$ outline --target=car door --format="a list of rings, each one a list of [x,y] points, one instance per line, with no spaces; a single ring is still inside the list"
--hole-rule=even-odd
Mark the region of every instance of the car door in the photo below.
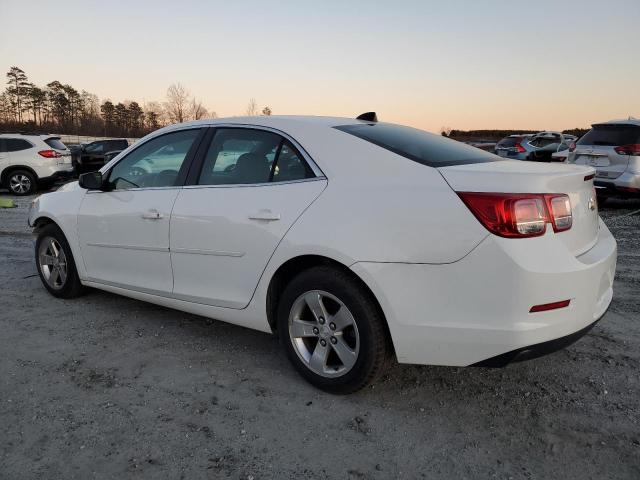
[[[294,142],[273,132],[256,128],[225,128],[216,129],[208,148],[204,148],[191,185],[187,185],[180,191],[172,213],[170,237],[171,259],[174,276],[174,297],[195,302],[231,308],[244,308],[249,302],[270,257],[287,231],[300,215],[321,193],[326,186],[327,181],[317,167],[294,146]]]
[[[124,157],[105,174],[107,191],[88,191],[83,200],[78,213],[78,232],[83,261],[90,281],[161,295],[171,295],[173,283],[169,250],[169,221],[172,208],[204,129],[191,129],[176,131],[155,137],[143,143]],[[152,169],[152,158],[157,158],[157,152],[166,150],[166,146],[171,146],[171,157],[163,159],[163,171]]]

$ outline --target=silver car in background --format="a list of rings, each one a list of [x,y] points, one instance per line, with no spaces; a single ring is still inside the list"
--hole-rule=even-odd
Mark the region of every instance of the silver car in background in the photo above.
[[[512,135],[503,139],[496,145],[495,152],[499,156],[511,159],[548,162],[557,160],[551,156],[555,153],[567,150],[572,146],[576,139],[574,135],[566,135],[560,132],[548,131],[544,131],[536,134],[532,134]]]
[[[616,120],[592,125],[592,129],[577,142],[575,148],[568,157],[568,163],[591,166],[596,169],[596,179],[594,183],[599,197],[603,198],[614,195],[627,196],[640,196],[640,119],[630,118],[626,120]]]

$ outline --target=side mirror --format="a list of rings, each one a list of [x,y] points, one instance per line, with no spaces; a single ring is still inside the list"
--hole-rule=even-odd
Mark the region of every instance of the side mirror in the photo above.
[[[80,187],[90,190],[102,190],[104,183],[102,173],[98,171],[81,174],[79,177],[79,183]]]

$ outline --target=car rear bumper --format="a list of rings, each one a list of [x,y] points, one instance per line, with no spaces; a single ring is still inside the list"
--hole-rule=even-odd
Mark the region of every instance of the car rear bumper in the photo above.
[[[74,177],[74,170],[75,169],[71,168],[67,170],[57,171],[53,172],[52,174],[46,177],[41,177],[37,180],[40,182],[47,183],[52,183],[58,181],[67,180]]]
[[[624,173],[615,179],[605,180],[595,179],[594,185],[599,193],[604,194],[619,195],[617,194],[636,195],[640,196],[640,174],[635,172],[625,171]]]
[[[403,363],[463,366],[473,365],[503,354],[515,357],[539,344],[577,335],[603,316],[611,301],[617,249],[615,239],[601,220],[598,240],[588,252],[576,257],[560,242],[550,236],[544,241],[510,240],[489,236],[469,254],[458,262],[440,265],[358,262],[351,268],[370,286],[385,313],[398,360]],[[530,307],[570,299],[568,307],[531,313]]]

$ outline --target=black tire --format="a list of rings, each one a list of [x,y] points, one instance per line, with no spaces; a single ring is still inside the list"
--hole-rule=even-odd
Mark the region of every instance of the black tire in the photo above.
[[[302,272],[293,279],[285,288],[278,304],[277,325],[280,339],[289,359],[304,378],[318,388],[331,393],[344,394],[352,393],[372,383],[382,374],[390,356],[390,343],[385,326],[385,320],[370,292],[345,271],[328,266],[318,266]],[[289,317],[295,304],[304,294],[316,291],[326,292],[340,301],[347,308],[357,327],[356,334],[359,338],[359,350],[354,364],[348,371],[340,376],[328,378],[314,372],[300,357],[289,332]],[[308,341],[320,343],[321,339],[310,337]]]
[[[5,181],[5,186],[13,195],[20,196],[30,195],[37,191],[37,179],[34,174],[27,170],[14,170],[7,175]]]
[[[53,224],[49,224],[42,228],[38,233],[35,248],[35,257],[37,269],[41,280],[46,289],[55,297],[68,299],[75,298],[83,294],[86,290],[81,283],[79,278],[71,250],[67,241],[63,233],[57,225]],[[41,248],[46,249],[46,242],[48,243],[53,238],[61,248],[64,253],[64,257],[66,268],[65,280],[60,282],[60,286],[55,286],[48,280],[52,274],[51,267],[45,266],[40,258]]]
[[[604,205],[610,197],[606,195],[600,194],[599,195],[596,191],[596,195],[598,206],[600,207]]]

